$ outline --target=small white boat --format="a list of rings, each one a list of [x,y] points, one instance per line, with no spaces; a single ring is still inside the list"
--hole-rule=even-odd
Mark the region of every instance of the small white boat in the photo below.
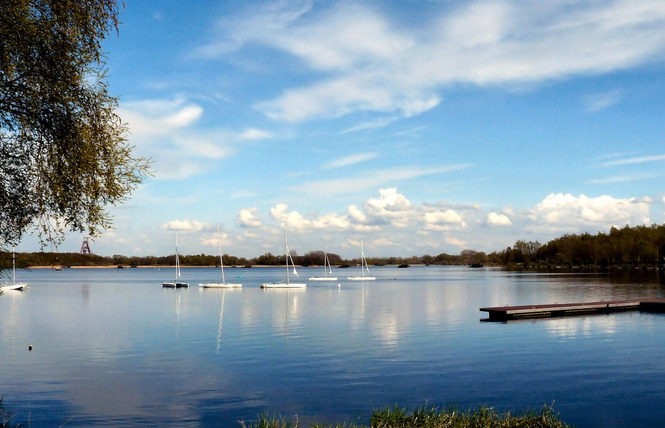
[[[364,245],[361,240],[361,276],[351,276],[347,277],[347,280],[358,281],[371,281],[377,278],[373,276],[369,276],[370,272],[364,253]]]
[[[277,282],[271,283],[265,283],[261,284],[260,288],[304,288],[308,285],[305,283],[294,283],[290,282],[290,266],[292,266],[294,275],[299,276],[295,268],[295,265],[289,251],[286,232],[286,229],[284,229],[285,255],[286,276],[284,281]]]
[[[217,235],[218,247],[220,262],[222,281],[221,283],[213,282],[207,283],[203,283],[199,284],[200,287],[205,288],[241,288],[243,284],[237,283],[227,283],[225,277],[223,260],[221,246],[221,241],[219,237],[219,227],[217,227]]]
[[[310,277],[309,280],[312,281],[336,281],[338,277],[334,276],[328,276],[328,274],[332,274],[332,268],[326,252],[326,244],[324,240],[324,264],[323,266],[324,276],[321,277],[319,276]]]
[[[175,268],[175,278],[173,282],[163,282],[163,288],[182,288],[189,287],[189,283],[179,281],[181,274],[179,262],[178,246],[177,239],[177,233],[176,237]]]
[[[12,279],[12,283],[7,283],[0,287],[0,294],[6,291],[23,291],[29,284],[21,282],[16,282],[16,276],[15,257],[15,253],[12,253],[12,268],[13,274]]]

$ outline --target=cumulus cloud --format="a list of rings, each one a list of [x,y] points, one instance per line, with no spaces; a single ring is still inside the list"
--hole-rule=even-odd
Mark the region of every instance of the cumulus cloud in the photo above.
[[[411,203],[405,196],[397,192],[397,188],[379,189],[380,198],[370,198],[364,205],[367,214],[370,218],[377,219],[381,221],[386,221],[397,227],[406,227],[413,217],[413,212]]]
[[[213,247],[217,248],[219,246],[224,247],[229,245],[233,242],[229,238],[229,234],[225,232],[220,232],[217,236],[217,234],[203,236],[199,239],[202,246],[206,246]]]
[[[444,211],[426,212],[423,217],[424,229],[430,231],[444,231],[457,230],[466,228],[466,223],[461,215],[457,212],[451,209],[448,209]]]
[[[288,229],[301,231],[314,230],[341,231],[350,231],[363,232],[380,230],[381,225],[390,225],[400,228],[406,227],[411,223],[415,223],[415,209],[405,196],[397,192],[395,188],[379,189],[379,198],[370,198],[364,203],[362,209],[354,205],[349,205],[345,213],[310,214],[304,215],[294,210],[290,210],[286,204],[277,204],[269,210],[272,218]]]
[[[344,230],[353,229],[353,225],[349,216],[339,215],[335,213],[331,213],[319,216],[317,215],[306,217],[296,211],[288,211],[288,206],[285,204],[279,204],[270,209],[271,216],[287,229],[303,231],[310,230]]]
[[[162,225],[163,230],[177,231],[188,232],[199,232],[209,227],[207,224],[193,220],[174,220]]]
[[[508,216],[504,214],[494,212],[490,212],[487,217],[487,223],[491,225],[500,226],[508,226],[512,225],[512,222]]]
[[[263,226],[262,222],[257,216],[258,208],[250,208],[248,209],[241,209],[238,215],[238,222],[241,227],[252,228],[258,228]]]
[[[594,2],[519,2],[515,0],[484,1],[476,0],[453,7],[446,5],[424,17],[416,30],[398,24],[401,19],[389,9],[347,2],[338,2],[319,7],[312,2],[276,2],[265,8],[219,26],[213,42],[199,50],[200,54],[210,58],[241,49],[248,44],[268,46],[293,56],[320,77],[284,90],[278,97],[258,103],[256,107],[272,118],[293,122],[322,118],[337,117],[357,112],[371,111],[408,117],[430,110],[440,103],[440,93],[453,84],[493,85],[498,84],[521,85],[566,78],[570,76],[605,73],[659,60],[663,53],[665,44],[665,6],[661,0]],[[589,100],[589,108],[597,111],[617,101],[619,93],[610,93]]]
[[[612,227],[621,227],[628,225],[648,224],[650,222],[649,213],[651,199],[630,198],[620,199],[605,195],[593,198],[582,195],[576,197],[570,194],[557,193],[549,195],[532,209],[528,215],[529,219],[533,224],[527,229],[542,232],[578,232],[587,228],[600,229],[608,229]]]

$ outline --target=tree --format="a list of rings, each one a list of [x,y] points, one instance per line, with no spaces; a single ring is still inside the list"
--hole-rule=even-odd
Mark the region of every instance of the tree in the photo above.
[[[86,232],[93,236],[112,225],[106,207],[122,202],[150,172],[149,160],[134,157],[125,137],[127,128],[116,114],[117,99],[108,94],[101,41],[118,28],[118,5],[116,0],[3,0],[0,4],[0,248],[18,243],[25,232],[32,227],[36,228],[43,244],[62,240],[65,230]]]

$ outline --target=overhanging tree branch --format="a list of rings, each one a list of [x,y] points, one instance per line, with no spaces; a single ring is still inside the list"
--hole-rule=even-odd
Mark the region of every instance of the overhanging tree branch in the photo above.
[[[97,235],[101,230],[112,226],[106,207],[123,202],[150,172],[149,160],[134,157],[125,137],[127,129],[116,113],[117,99],[108,93],[101,42],[113,30],[118,31],[118,3],[114,0],[8,0],[0,3],[0,167],[0,246],[16,244],[26,230],[35,225],[38,229],[43,244],[56,241],[66,229]]]

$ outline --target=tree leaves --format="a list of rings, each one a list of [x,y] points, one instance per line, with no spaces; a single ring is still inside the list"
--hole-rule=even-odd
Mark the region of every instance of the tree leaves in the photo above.
[[[118,6],[116,0],[8,0],[0,4],[0,164],[3,168],[0,178],[0,245],[15,244],[30,225],[37,226],[43,243],[56,241],[65,229],[86,232],[94,236],[112,224],[105,207],[123,201],[150,172],[149,159],[134,158],[125,138],[126,128],[116,113],[117,99],[110,95],[106,84],[101,40],[118,27]]]

